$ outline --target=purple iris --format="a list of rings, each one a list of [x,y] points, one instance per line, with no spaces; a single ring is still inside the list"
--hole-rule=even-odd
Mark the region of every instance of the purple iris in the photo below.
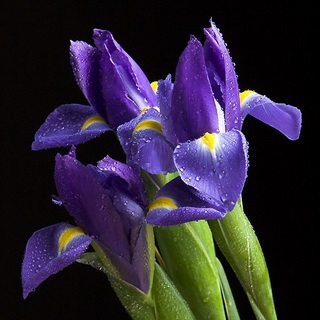
[[[64,146],[76,145],[96,137],[108,130],[114,130],[120,125],[138,116],[143,109],[157,105],[157,98],[145,74],[138,65],[123,49],[114,39],[109,31],[94,29],[93,36],[95,47],[81,41],[71,41],[70,48],[70,56],[72,68],[76,81],[90,105],[72,104],[65,104],[60,106],[53,111],[36,133],[32,148],[34,150]]]
[[[151,204],[147,219],[149,223],[157,225],[170,225],[198,219],[215,219],[223,217],[226,213],[232,210],[242,191],[247,176],[248,162],[248,147],[245,137],[241,131],[244,118],[249,114],[277,129],[290,139],[297,139],[300,133],[301,123],[301,112],[293,106],[276,103],[267,98],[252,91],[239,92],[237,78],[231,58],[221,35],[215,25],[211,21],[211,27],[204,29],[206,39],[203,46],[195,37],[191,36],[187,46],[180,57],[176,70],[174,84],[170,75],[164,80],[159,81],[158,90],[159,107],[161,116],[161,129],[164,136],[173,147],[173,158],[174,164],[180,176],[166,185],[160,190],[155,199]],[[187,213],[193,206],[190,200],[195,196],[208,203],[197,204],[192,213]]]
[[[98,244],[121,278],[123,280],[143,291],[148,292],[150,286],[149,275],[149,256],[145,218],[146,197],[145,192],[140,180],[132,169],[126,165],[107,157],[100,161],[97,166],[90,165],[85,166],[76,160],[74,148],[68,155],[62,156],[58,154],[56,158],[55,179],[58,195],[56,201],[65,207],[76,222],[77,226],[66,223],[61,223],[44,228],[34,233],[27,243],[22,270],[23,295],[25,297],[46,279],[74,262],[85,252],[93,241]]]

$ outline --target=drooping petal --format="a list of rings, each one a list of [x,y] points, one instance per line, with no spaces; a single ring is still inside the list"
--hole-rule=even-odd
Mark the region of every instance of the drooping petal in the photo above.
[[[32,235],[27,244],[24,256],[22,268],[22,275],[23,297],[26,298],[30,292],[34,290],[45,280],[50,276],[58,272],[71,264],[75,261],[86,251],[90,244],[92,239],[82,231],[79,227],[75,227],[66,223],[61,223],[46,227],[37,231]]]
[[[175,171],[175,168],[172,157],[173,148],[163,135],[160,114],[156,108],[151,108],[144,113],[130,122],[118,127],[117,133],[121,144],[127,156],[127,163],[136,167],[141,168],[150,173],[155,174],[166,173]]]
[[[241,104],[242,122],[248,114],[254,117],[276,129],[285,135],[288,139],[295,140],[299,138],[301,127],[302,118],[301,111],[297,108],[293,106],[282,103],[278,103],[274,102],[267,97],[250,90],[246,90],[240,94]]]
[[[177,66],[172,94],[171,116],[174,121],[175,132],[180,142],[184,142],[188,140],[192,140],[201,136],[206,132],[218,132],[219,128],[218,117],[214,98],[209,81],[206,69],[202,45],[195,37],[191,36],[187,46],[181,55]]]
[[[49,148],[68,146],[80,144],[92,139],[111,129],[92,107],[78,104],[66,104],[58,107],[51,113],[37,131],[32,145],[32,150],[39,150]]]
[[[198,139],[178,145],[174,152],[174,160],[182,180],[188,185],[198,190],[200,196],[209,201],[213,201],[225,207],[227,211],[232,210],[242,191],[247,174],[248,162],[248,147],[244,135],[239,131],[233,130],[228,132],[218,134],[212,133],[207,133]]]
[[[104,189],[99,180],[89,167],[85,166],[75,159],[73,154],[62,156],[59,153],[56,157],[55,176],[55,182],[59,197],[62,203],[77,222],[77,224],[86,230],[89,235],[94,237],[100,242],[109,247],[111,251],[129,261],[131,260],[131,254],[126,233],[123,227],[121,219],[108,194],[107,190]]]
[[[154,225],[163,226],[177,225],[182,223],[204,219],[221,219],[226,213],[226,209],[222,206],[211,204],[201,199],[195,195],[191,188],[186,185],[179,176],[161,188],[154,199],[149,205],[149,210],[146,217],[147,223]]]
[[[229,131],[233,129],[240,129],[241,124],[240,113],[239,91],[236,73],[228,50],[220,32],[211,19],[210,18],[211,27],[204,29],[206,40],[204,46],[204,51],[208,73],[214,94],[219,103],[224,109],[226,125],[226,131]]]
[[[95,109],[97,113],[104,118],[106,122],[108,121],[107,112],[107,106],[105,102],[101,93],[102,91],[102,86],[100,72],[100,64],[101,54],[98,49],[93,47],[86,43],[82,41],[70,41],[70,60],[74,76],[78,85],[91,106]]]

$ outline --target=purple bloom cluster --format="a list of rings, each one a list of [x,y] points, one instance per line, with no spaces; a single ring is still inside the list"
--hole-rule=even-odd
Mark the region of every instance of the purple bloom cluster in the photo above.
[[[169,226],[202,219],[220,219],[233,209],[242,192],[247,175],[248,165],[248,144],[241,130],[245,116],[250,115],[273,127],[290,139],[298,139],[301,126],[301,111],[295,107],[281,103],[277,103],[264,96],[249,90],[240,93],[236,74],[229,52],[217,27],[210,20],[210,27],[204,29],[205,37],[204,45],[192,35],[180,57],[173,78],[170,73],[166,78],[152,84],[138,65],[115,40],[109,31],[95,29],[93,33],[94,47],[82,41],[72,41],[70,45],[71,63],[76,80],[89,105],[67,104],[60,106],[50,114],[36,133],[31,149],[38,150],[63,146],[73,146],[69,154],[56,156],[55,179],[58,195],[55,202],[63,205],[74,219],[76,226],[63,223],[54,225],[35,232],[28,242],[23,263],[22,276],[25,297],[49,276],[61,270],[81,257],[93,241],[99,245],[123,280],[146,293],[150,287],[150,268],[146,266],[149,259],[147,228],[151,225]],[[109,130],[115,131],[127,158],[127,163],[123,164],[107,156],[96,165],[85,166],[76,159],[74,146],[94,138]],[[148,200],[140,175],[140,169],[152,176],[174,174],[175,178],[160,187],[155,196]]]

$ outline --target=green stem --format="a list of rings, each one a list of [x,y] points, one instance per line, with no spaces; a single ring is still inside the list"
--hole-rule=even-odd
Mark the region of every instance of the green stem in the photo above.
[[[221,290],[220,286],[219,275],[212,236],[210,229],[206,221],[202,220],[197,222],[191,222],[169,227],[155,227],[154,230],[158,246],[168,274],[181,294],[186,300],[197,319],[226,320]]]
[[[229,263],[237,276],[248,297],[249,301],[257,319],[262,320],[277,320],[269,275],[265,259],[258,239],[249,221],[243,211],[242,204],[240,199],[233,210],[226,215],[223,219],[208,221],[216,242]]]

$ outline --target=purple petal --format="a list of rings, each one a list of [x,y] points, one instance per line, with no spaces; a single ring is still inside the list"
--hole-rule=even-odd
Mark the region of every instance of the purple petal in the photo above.
[[[159,103],[159,107],[162,120],[162,130],[164,135],[169,142],[175,147],[179,141],[177,137],[177,133],[175,131],[175,119],[171,115],[172,111],[171,107],[172,101],[172,96],[173,84],[171,81],[171,75],[168,75],[165,80],[158,80],[158,88],[157,90]]]
[[[77,224],[85,229],[89,235],[94,237],[106,246],[107,246],[116,254],[123,257],[130,262],[131,254],[128,243],[127,235],[123,227],[122,221],[107,192],[103,187],[94,172],[90,168],[83,165],[71,155],[62,156],[58,154],[56,157],[55,176],[55,181],[59,197],[62,203],[77,222]]]
[[[102,92],[105,103],[107,107],[108,121],[114,128],[132,119],[138,115],[142,109],[148,106],[155,106],[157,103],[156,94],[152,89],[149,81],[141,69],[136,63],[120,46],[113,38],[111,33],[104,30],[94,29],[93,37],[96,45],[102,52],[100,64],[101,80]]]
[[[139,164],[142,169],[149,173],[154,174],[165,174],[176,171],[174,164],[172,155],[173,149],[164,138],[163,136],[158,134],[151,130],[150,133],[145,132],[136,138],[140,140],[139,147],[139,154],[138,152],[139,160]],[[146,136],[150,141],[149,143],[148,140],[144,140]]]
[[[233,129],[240,129],[241,124],[240,121],[240,108],[239,91],[236,73],[235,72],[231,57],[225,43],[219,30],[210,19],[211,28],[205,28],[204,31],[206,36],[206,40],[204,46],[204,50],[208,72],[214,93],[216,98],[224,110],[226,123],[226,131],[229,131]],[[222,93],[221,97],[220,91]]]
[[[65,146],[77,145],[78,144],[83,143],[96,137],[106,131],[111,130],[109,126],[104,121],[95,111],[92,107],[76,104],[65,104],[55,109],[47,118],[35,134],[35,138],[32,144],[32,149],[35,150]]]
[[[209,81],[205,65],[203,50],[201,43],[196,38],[191,36],[190,40],[186,48],[181,55],[177,66],[174,85],[172,93],[172,112],[171,116],[174,120],[175,131],[180,142],[184,142],[190,139],[192,140],[201,136],[206,132],[217,132],[219,128],[218,117],[215,102]]]
[[[85,234],[80,228],[64,223],[53,225],[37,231],[32,235],[27,244],[22,267],[22,275],[23,297],[26,298],[30,292],[34,290],[45,280],[50,276],[60,271],[74,262],[84,253],[91,243],[91,238]]]
[[[134,171],[132,167],[128,166],[128,165],[115,160],[108,156],[99,161],[97,167],[104,172],[108,172],[114,174],[115,174],[125,181],[127,185],[127,190],[133,197],[138,202],[142,205],[147,205],[146,193],[143,184],[139,175]]]
[[[139,190],[132,190],[132,185],[128,183],[128,181],[119,176],[116,172],[103,171],[94,166],[90,165],[88,167],[93,171],[100,183],[107,191],[110,199],[118,214],[121,219],[122,226],[124,230],[131,248],[135,246],[136,240],[143,220],[145,216],[145,208],[147,203],[145,194],[138,194]],[[136,197],[141,195],[145,197],[141,199]]]
[[[207,133],[202,137],[198,139],[178,145],[174,152],[174,161],[182,179],[187,185],[191,186],[197,190],[206,197],[212,201],[225,207],[227,211],[232,210],[242,191],[247,173],[248,164],[247,145],[244,135],[239,131],[234,130],[229,132],[217,134],[211,134]]]
[[[116,271],[121,279],[125,281],[138,288],[140,288],[140,281],[139,276],[140,276],[135,268],[135,266],[133,266],[132,261],[128,261],[122,257],[114,253],[110,248],[105,246],[101,243],[99,243],[100,246],[103,250],[108,258],[111,262],[113,267]]]
[[[94,35],[93,35],[95,43],[103,52],[105,47],[110,55],[111,59],[118,69],[119,75],[129,82],[127,83],[129,96],[131,91],[133,92],[133,96],[133,100],[137,102],[141,109],[147,106],[152,107],[157,105],[157,98],[155,93],[150,84],[150,82],[145,74],[137,63],[132,58],[115,40],[110,32],[105,30],[94,29]],[[138,101],[134,97],[137,93],[140,97],[137,97]],[[138,100],[141,99],[141,102]]]
[[[81,41],[71,41],[70,48],[70,60],[73,72],[77,83],[86,98],[92,107],[107,121],[107,106],[105,102],[101,93],[102,89],[100,74],[100,62],[101,54],[98,49],[93,47],[86,43]]]
[[[175,168],[172,157],[173,148],[165,138],[162,132],[162,128],[160,114],[156,108],[150,108],[149,110],[130,122],[118,127],[117,133],[121,144],[127,156],[127,161],[130,165],[141,168],[150,173],[155,174],[166,173],[175,171]]]
[[[134,156],[131,151],[133,146],[133,131],[135,127],[139,121],[142,115],[139,115],[130,121],[118,126],[116,133],[120,143],[125,153],[127,158],[126,161],[129,165],[134,167],[135,169],[139,171],[139,168],[137,168],[137,165],[134,160],[133,161]]]
[[[150,270],[153,258],[155,257],[150,256],[150,249],[153,243],[152,244],[153,239],[149,239],[148,236],[147,226],[146,223],[143,223],[139,231],[139,235],[133,251],[132,264],[133,267],[136,271],[139,277],[139,288],[144,292],[148,292],[150,285],[150,274],[151,270]]]
[[[154,225],[165,226],[175,225],[191,221],[194,221],[204,219],[219,219],[224,217],[227,212],[223,206],[211,204],[197,197],[190,187],[189,187],[178,177],[168,183],[160,189],[155,198],[149,205],[149,210],[147,216],[147,223]]]
[[[242,118],[243,120],[249,114],[254,117],[276,129],[285,135],[289,139],[294,140],[298,139],[300,134],[301,128],[301,124],[302,120],[301,111],[297,108],[293,106],[281,103],[276,103],[271,100],[265,96],[259,94],[253,91],[248,90],[241,93],[241,104]]]

